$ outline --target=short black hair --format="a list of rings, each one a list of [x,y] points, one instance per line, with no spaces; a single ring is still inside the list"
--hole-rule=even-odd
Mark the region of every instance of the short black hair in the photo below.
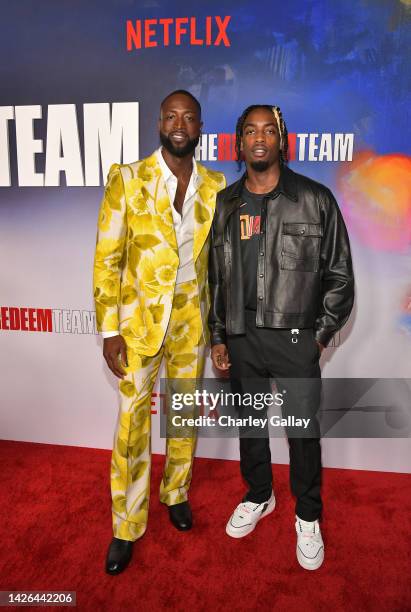
[[[245,122],[249,114],[256,109],[266,109],[274,115],[279,132],[281,141],[280,160],[281,164],[286,164],[288,161],[288,132],[280,107],[266,104],[254,104],[256,105],[251,105],[246,108],[238,119],[236,126],[236,141],[235,145],[236,159],[240,171],[242,163],[241,154],[241,142],[242,134]]]
[[[199,102],[195,96],[188,91],[183,89],[178,89],[168,94],[162,101],[160,105],[160,108],[162,108],[163,104],[171,97],[178,94],[180,95],[184,95],[190,98],[195,104],[197,108],[199,115],[200,119],[201,117],[201,106]]]

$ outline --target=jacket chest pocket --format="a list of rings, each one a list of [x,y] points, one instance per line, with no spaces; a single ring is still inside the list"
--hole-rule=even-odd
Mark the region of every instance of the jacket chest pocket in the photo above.
[[[301,223],[283,223],[282,234],[281,265],[281,269],[288,270],[315,272],[319,270],[321,239],[323,233],[321,224],[299,222]]]

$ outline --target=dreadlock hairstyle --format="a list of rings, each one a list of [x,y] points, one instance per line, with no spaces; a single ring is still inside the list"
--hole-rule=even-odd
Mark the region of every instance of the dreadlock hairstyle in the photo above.
[[[236,140],[235,144],[236,158],[238,165],[238,170],[240,170],[242,165],[241,142],[242,135],[245,122],[249,114],[256,109],[265,109],[271,112],[274,116],[278,129],[280,137],[280,163],[287,164],[288,160],[288,132],[280,107],[262,104],[255,105],[251,105],[247,107],[237,121],[236,128]]]

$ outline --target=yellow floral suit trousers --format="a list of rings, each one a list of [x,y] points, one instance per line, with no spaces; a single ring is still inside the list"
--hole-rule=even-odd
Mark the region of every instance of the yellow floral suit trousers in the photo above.
[[[203,370],[205,346],[198,300],[196,280],[176,285],[170,320],[166,335],[160,351],[154,356],[149,357],[128,351],[130,361],[127,375],[120,383],[121,404],[111,464],[111,480],[114,537],[133,541],[142,536],[146,530],[149,500],[151,451],[150,437],[151,421],[151,395],[163,357],[165,361],[167,379],[190,378],[190,383],[201,376]],[[186,501],[191,479],[192,466],[196,437],[194,428],[188,438],[167,438],[166,449],[166,460],[160,490],[160,500],[168,506]],[[167,417],[171,419],[170,401],[168,401]]]
[[[151,424],[151,395],[161,363],[164,357],[167,379],[196,379],[200,377],[203,369],[205,347],[208,340],[207,320],[209,307],[208,276],[209,233],[214,212],[216,193],[225,186],[225,176],[197,164],[200,179],[194,203],[194,234],[193,257],[197,279],[175,285],[179,259],[170,201],[155,154],[139,162],[123,165],[115,164],[111,167],[99,216],[94,269],[94,293],[98,331],[120,331],[127,345],[128,365],[125,378],[119,382],[120,406],[111,463],[112,516],[114,537],[133,541],[142,536],[146,530],[149,498],[151,450],[150,436]],[[167,438],[166,461],[160,491],[160,500],[168,506],[185,501],[190,484],[195,441],[195,431],[189,438]]]

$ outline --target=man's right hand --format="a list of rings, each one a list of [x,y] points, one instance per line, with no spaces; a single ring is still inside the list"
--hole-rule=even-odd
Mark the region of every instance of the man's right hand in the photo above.
[[[213,364],[215,368],[221,371],[227,371],[231,365],[229,362],[228,352],[225,344],[217,344],[212,347],[211,352],[211,356]]]
[[[103,354],[108,366],[115,376],[122,379],[126,374],[121,364],[128,367],[126,342],[121,335],[117,335],[104,339]]]

